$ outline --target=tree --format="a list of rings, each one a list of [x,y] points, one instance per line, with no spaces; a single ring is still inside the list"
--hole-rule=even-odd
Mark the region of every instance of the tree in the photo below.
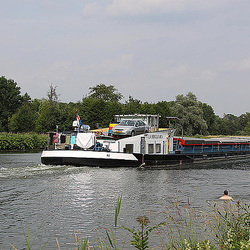
[[[10,120],[9,127],[10,131],[17,132],[29,132],[34,131],[34,113],[31,108],[31,105],[24,103],[20,108],[17,113],[12,116]]]
[[[167,118],[166,117],[172,116],[172,114],[169,102],[165,101],[162,101],[155,104],[155,113],[153,114],[159,114],[161,117],[159,121],[159,126],[165,128],[169,126],[169,122]]]
[[[117,89],[112,85],[107,86],[104,84],[99,84],[94,87],[90,87],[89,90],[89,98],[101,99],[104,101],[106,101],[117,102],[121,100],[123,96],[121,93],[117,92]]]
[[[36,132],[42,132],[55,131],[57,125],[59,126],[60,124],[64,122],[61,120],[62,115],[61,112],[59,105],[59,101],[58,96],[59,96],[56,91],[56,87],[53,87],[53,84],[51,84],[47,93],[48,100],[43,100],[41,105],[40,106],[39,113],[37,117],[36,124]]]
[[[213,124],[212,124],[210,128],[212,136],[213,135],[227,135],[228,131],[228,128],[226,122],[223,118],[221,118],[218,116],[217,115]]]
[[[248,136],[249,135],[250,137],[250,121],[248,121],[248,123],[246,125],[245,130]]]
[[[207,124],[209,133],[211,134],[212,130],[211,130],[212,125],[214,122],[216,118],[216,116],[212,107],[209,105],[205,103],[202,103],[203,117]]]
[[[132,96],[129,96],[129,100],[125,102],[125,105],[123,107],[123,113],[126,114],[140,114],[142,109],[142,102],[140,100],[132,98]]]
[[[59,103],[60,116],[58,119],[59,130],[62,131],[67,131],[72,130],[73,127],[72,126],[73,121],[76,120],[76,110],[80,110],[81,104],[82,103],[75,103],[69,102],[71,103]],[[82,118],[81,115],[80,117]]]
[[[250,113],[248,112],[246,112],[246,113],[239,116],[238,119],[238,127],[239,131],[237,131],[238,136],[239,135],[243,135],[248,134],[247,129],[246,129],[250,121]]]
[[[17,86],[17,83],[10,79],[7,80],[3,75],[1,78],[0,76],[0,129],[3,131],[8,131],[8,121],[21,105],[23,99],[20,93],[20,87]]]
[[[81,118],[82,123],[89,125],[91,129],[95,129],[99,127],[107,127],[109,124],[109,119],[107,118],[109,115],[107,111],[107,102],[101,99],[97,98],[92,98],[86,97],[88,98],[83,99],[81,110],[78,110]]]
[[[224,114],[223,120],[224,120],[227,127],[227,131],[226,134],[229,135],[235,135],[238,130],[239,130],[238,125],[238,117],[232,114]]]
[[[44,133],[50,131],[54,131],[56,130],[56,126],[61,124],[60,123],[61,119],[60,118],[61,116],[59,107],[58,103],[55,103],[48,100],[44,100],[40,108],[40,113],[39,111],[38,117],[36,121],[36,129],[35,127],[36,132],[40,133],[40,132]]]
[[[57,86],[54,87],[52,83],[51,83],[49,87],[49,89],[47,93],[47,98],[48,96],[49,101],[53,102],[57,102],[58,104],[59,100],[59,96],[61,95],[57,94],[56,90]]]
[[[185,134],[190,136],[198,134],[204,135],[207,134],[207,124],[203,117],[202,103],[198,101],[196,95],[191,92],[190,92],[185,96],[181,95],[177,95],[176,98],[174,106],[172,107],[172,111],[175,116],[176,116],[180,119],[180,123],[183,127],[184,133]]]

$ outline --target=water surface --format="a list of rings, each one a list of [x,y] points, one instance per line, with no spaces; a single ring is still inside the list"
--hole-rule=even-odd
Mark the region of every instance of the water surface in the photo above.
[[[28,154],[0,154],[0,249],[10,249],[10,242],[18,249],[24,249],[25,245],[24,232],[29,228],[31,240],[41,225],[41,229],[36,240],[34,249],[48,241],[45,249],[57,249],[56,238],[62,249],[74,249],[75,237],[70,235],[75,232],[84,237],[88,237],[93,242],[105,230],[99,229],[105,227],[110,228],[114,223],[114,208],[118,197],[122,194],[122,205],[119,218],[119,224],[128,227],[137,227],[136,217],[144,215],[149,216],[151,221],[161,222],[161,213],[175,198],[178,192],[179,199],[190,202],[199,210],[207,210],[206,200],[216,202],[226,188],[235,199],[241,199],[245,201],[250,201],[250,160],[239,160],[230,163],[226,162],[195,165],[196,168],[149,170],[139,170],[135,168],[108,168],[61,166],[46,166],[41,164],[40,159],[41,153],[32,153]]]

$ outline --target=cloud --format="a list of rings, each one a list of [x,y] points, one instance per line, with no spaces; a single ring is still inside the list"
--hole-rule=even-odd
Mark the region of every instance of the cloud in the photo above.
[[[129,15],[133,16],[138,15],[144,15],[151,14],[155,12],[159,14],[165,13],[176,12],[191,11],[196,10],[209,9],[214,8],[220,6],[226,2],[225,0],[219,0],[221,1],[213,0],[208,1],[192,0],[135,0],[137,1],[131,0],[114,0],[111,4],[106,7],[106,13],[113,16],[125,15]],[[234,1],[236,0],[231,0]]]
[[[187,74],[188,70],[188,66],[186,65],[180,65],[173,67],[169,67],[165,69],[162,73],[162,76],[166,78],[170,78],[179,77],[184,75]]]
[[[243,71],[249,71],[250,69],[250,57],[239,61],[226,61],[224,67],[225,70],[228,71],[234,70]]]
[[[102,9],[100,5],[96,2],[92,2],[92,3],[85,4],[83,9],[82,12],[83,16],[86,17],[91,17],[96,16],[100,13]]]
[[[202,71],[201,71],[196,78],[197,81],[202,82],[206,81],[206,82],[208,81],[209,82],[215,79],[216,77],[216,73],[213,71],[206,69]]]
[[[95,67],[99,68],[100,72],[101,73],[106,75],[114,73],[117,73],[128,69],[131,67],[133,58],[133,54],[124,54],[114,58],[108,59],[104,61],[100,64],[99,65],[95,65]]]

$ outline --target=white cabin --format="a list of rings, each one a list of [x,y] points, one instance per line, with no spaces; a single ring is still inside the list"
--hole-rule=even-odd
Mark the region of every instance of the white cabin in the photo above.
[[[109,149],[112,152],[128,153],[141,154],[164,154],[162,155],[168,154],[173,151],[173,137],[175,130],[173,129],[168,129],[170,130],[165,130],[163,131],[143,134],[132,137],[129,137],[121,139],[115,141],[109,140],[100,140],[104,147]]]

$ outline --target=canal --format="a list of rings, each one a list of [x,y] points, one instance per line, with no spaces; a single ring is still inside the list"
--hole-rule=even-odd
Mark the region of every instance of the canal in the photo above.
[[[197,211],[206,211],[208,202],[219,202],[219,198],[225,189],[229,190],[229,194],[236,200],[241,199],[246,202],[250,202],[250,160],[239,160],[232,162],[226,162],[203,164],[192,166],[170,169],[139,170],[135,168],[111,168],[60,166],[46,166],[41,164],[40,153],[27,153],[25,154],[0,154],[0,249],[11,249],[11,244],[18,249],[25,249],[26,244],[24,235],[28,230],[31,241],[40,227],[41,227],[34,244],[34,249],[38,249],[47,241],[46,249],[58,249],[58,243],[61,249],[75,249],[75,232],[80,239],[88,237],[92,245],[97,245],[98,237],[106,237],[105,229],[111,229],[114,224],[114,208],[118,198],[122,194],[122,204],[118,221],[119,226],[131,227],[138,227],[137,216],[148,216],[153,225],[162,221],[162,212],[175,200],[177,195],[179,200],[193,205]],[[119,238],[128,239],[123,231],[119,231]],[[160,241],[156,240],[157,244],[162,245]]]

